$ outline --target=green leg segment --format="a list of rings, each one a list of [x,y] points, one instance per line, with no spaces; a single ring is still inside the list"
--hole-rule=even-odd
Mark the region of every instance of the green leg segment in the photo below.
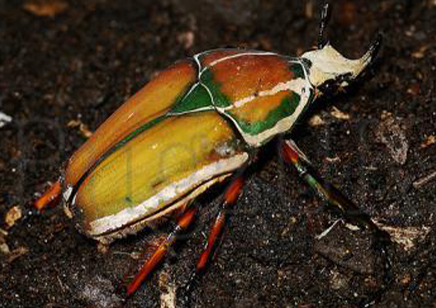
[[[377,258],[381,261],[376,261],[376,264],[383,264],[384,269],[380,272],[383,276],[384,285],[371,296],[363,301],[361,307],[368,307],[381,299],[382,296],[394,278],[391,273],[391,262],[387,248],[388,244],[391,242],[389,234],[383,230],[379,229],[377,225],[371,220],[370,216],[362,211],[353,203],[331,184],[326,182],[321,178],[302,151],[296,145],[293,141],[284,141],[281,146],[281,153],[284,160],[294,165],[300,175],[328,205],[329,208],[337,212],[347,220],[360,226],[369,228],[373,232],[374,238],[374,247],[378,253]],[[379,272],[376,269],[375,273]]]
[[[361,210],[330,183],[325,182],[319,175],[304,154],[293,141],[288,140],[283,142],[281,148],[282,152],[282,156],[286,162],[292,163],[299,173],[299,174],[310,187],[314,189],[318,196],[326,202],[331,210],[340,214],[347,220],[362,227],[366,227],[373,231],[379,240],[390,242],[390,238],[387,232],[380,230],[376,224],[371,220],[370,216]]]

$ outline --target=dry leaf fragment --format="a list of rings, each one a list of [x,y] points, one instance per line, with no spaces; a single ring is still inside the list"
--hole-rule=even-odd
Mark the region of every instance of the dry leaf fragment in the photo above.
[[[84,137],[89,138],[91,137],[93,133],[89,129],[87,125],[83,123],[80,119],[76,119],[78,120],[72,120],[66,125],[69,127],[74,128],[79,127],[79,130]]]
[[[10,263],[14,261],[16,259],[29,252],[28,248],[24,247],[18,247],[11,252],[7,261]]]
[[[0,128],[6,125],[6,124],[11,122],[13,118],[8,115],[2,112],[0,112]]]
[[[430,46],[422,46],[417,50],[415,51],[411,54],[413,58],[420,59],[424,58],[425,57],[425,53],[429,47]]]
[[[337,156],[333,156],[335,157],[325,157],[325,161],[327,161],[329,163],[334,163],[339,162],[342,160]]]
[[[164,271],[159,276],[159,288],[161,292],[160,297],[160,308],[175,308],[176,306],[177,299],[176,298],[176,287],[172,281],[171,280],[171,276],[168,272]]]
[[[306,4],[304,12],[305,13],[305,17],[308,19],[312,19],[314,15],[314,3],[312,1],[308,1]]]
[[[320,117],[322,116],[316,115],[312,116],[309,120],[309,122],[308,122],[311,127],[315,127],[324,125],[325,123],[325,121]]]
[[[18,206],[13,206],[5,215],[5,220],[6,226],[8,229],[12,227],[18,219],[19,220],[22,216],[22,211],[20,207]]]
[[[415,245],[416,240],[419,242],[424,240],[427,235],[430,231],[430,228],[426,226],[418,227],[399,227],[389,226],[377,221],[373,220],[376,225],[382,230],[388,232],[392,240],[398,244],[399,244],[407,251],[411,250]]]
[[[379,124],[376,129],[375,133],[378,141],[385,144],[391,156],[395,161],[401,165],[405,164],[407,158],[409,146],[405,131],[401,124],[401,121],[393,116],[390,112],[383,111],[380,117],[381,119]]]
[[[6,242],[7,231],[0,229],[0,252],[4,254],[8,254],[10,253],[10,249]]]
[[[410,283],[412,279],[411,280],[411,275],[407,273],[408,274],[403,275],[399,281],[400,281],[400,283],[404,286],[408,286]]]
[[[52,19],[56,15],[64,11],[68,8],[68,3],[61,0],[46,0],[44,1],[28,1],[23,5],[23,9],[37,16],[44,17],[51,17]]]
[[[331,112],[329,113],[334,117],[341,120],[348,120],[350,119],[350,115],[341,111],[337,108],[334,105]]]
[[[436,179],[436,170],[428,175],[413,182],[412,184],[415,189],[417,189],[425,185],[431,181],[435,179]]]
[[[436,136],[432,135],[428,136],[420,146],[421,149],[429,147],[431,145],[435,144],[436,142]]]
[[[195,35],[193,31],[187,31],[180,33],[177,37],[178,41],[183,45],[184,49],[188,49],[192,47],[194,44],[195,39]]]
[[[0,243],[0,252],[4,254],[10,254],[11,252],[9,246],[5,243]]]

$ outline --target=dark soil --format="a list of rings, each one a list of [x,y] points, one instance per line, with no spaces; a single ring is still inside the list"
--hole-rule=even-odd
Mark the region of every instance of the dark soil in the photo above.
[[[36,197],[48,187],[48,182],[57,179],[61,165],[86,139],[80,129],[67,124],[78,119],[93,131],[127,98],[140,88],[157,72],[177,60],[204,50],[220,47],[242,47],[269,50],[288,55],[298,55],[316,44],[318,23],[316,1],[229,1],[225,0],[181,1],[52,0],[40,2],[49,9],[43,12],[29,0],[18,1],[0,0],[0,111],[13,118],[0,129],[0,307],[172,307],[170,297],[177,287],[176,302],[180,304],[180,290],[193,270],[205,236],[216,212],[220,188],[215,188],[201,199],[202,212],[193,229],[133,297],[124,299],[124,288],[146,256],[150,255],[157,240],[171,228],[165,225],[154,233],[148,230],[114,243],[106,253],[100,252],[95,242],[78,233],[59,206],[38,214],[31,206]],[[257,164],[252,167],[244,193],[236,205],[215,259],[192,292],[192,307],[362,307],[369,302],[375,307],[436,307],[436,176],[436,112],[435,89],[436,65],[436,1],[350,1],[336,1],[328,35],[333,45],[347,56],[356,57],[364,52],[377,31],[383,31],[384,41],[379,60],[366,77],[346,93],[322,99],[291,135],[325,178],[332,182],[357,204],[407,245],[394,242],[388,249],[392,267],[387,272],[368,231],[351,230],[341,222],[320,241],[316,237],[331,225],[338,217],[323,209],[323,204],[299,178],[294,170],[284,165],[275,153],[276,144],[267,145]],[[7,222],[16,206],[22,211],[20,220]],[[319,126],[310,118],[315,114],[323,120]],[[333,105],[343,113],[334,112]]]

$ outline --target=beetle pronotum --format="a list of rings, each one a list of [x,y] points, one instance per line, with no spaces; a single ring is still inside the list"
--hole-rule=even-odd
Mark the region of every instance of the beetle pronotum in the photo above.
[[[186,229],[194,219],[197,208],[192,201],[212,185],[225,180],[236,173],[224,195],[224,200],[211,230],[209,239],[197,264],[196,272],[202,271],[223,228],[229,206],[235,203],[243,187],[243,169],[253,161],[256,151],[275,137],[291,131],[297,121],[318,95],[333,87],[345,87],[370,65],[377,53],[380,42],[379,36],[363,56],[355,61],[345,58],[328,43],[324,42],[323,31],[326,24],[328,8],[326,5],[322,15],[318,49],[304,53],[301,57],[289,57],[270,52],[234,49],[222,49],[203,52],[190,59],[177,62],[153,79],[106,120],[83,146],[76,151],[66,164],[65,171],[56,184],[35,203],[40,210],[62,193],[67,213],[73,216],[79,229],[85,234],[103,243],[134,233],[158,218],[177,209],[183,211],[176,228],[168,236],[129,286],[127,292],[132,294],[163,257],[180,232]],[[380,235],[384,235],[370,219],[336,189],[322,180],[292,140],[281,142],[281,155],[285,161],[295,166],[302,178],[329,204],[333,206],[348,219],[370,228]]]

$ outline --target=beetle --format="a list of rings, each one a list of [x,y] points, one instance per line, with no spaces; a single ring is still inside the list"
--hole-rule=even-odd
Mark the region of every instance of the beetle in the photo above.
[[[67,215],[74,217],[77,228],[86,235],[105,244],[129,234],[133,234],[167,214],[177,210],[181,213],[176,226],[154,253],[128,287],[127,293],[132,294],[163,257],[180,232],[186,229],[194,219],[197,208],[193,200],[211,186],[232,177],[205,247],[197,264],[196,273],[201,272],[208,261],[217,239],[224,226],[228,208],[234,204],[242,190],[245,167],[254,161],[258,149],[276,137],[290,132],[307,109],[321,94],[345,87],[359,76],[372,62],[376,56],[381,42],[381,36],[377,37],[363,56],[355,60],[346,59],[328,43],[324,42],[324,31],[328,18],[329,7],[324,5],[321,16],[318,49],[309,51],[298,57],[283,56],[272,52],[236,49],[220,49],[203,52],[188,59],[177,62],[161,72],[110,116],[67,162],[63,175],[35,204],[39,210],[62,194]],[[280,144],[282,159],[296,167],[301,177],[330,205],[350,220],[384,235],[367,215],[335,188],[320,177],[302,152],[291,139]]]

